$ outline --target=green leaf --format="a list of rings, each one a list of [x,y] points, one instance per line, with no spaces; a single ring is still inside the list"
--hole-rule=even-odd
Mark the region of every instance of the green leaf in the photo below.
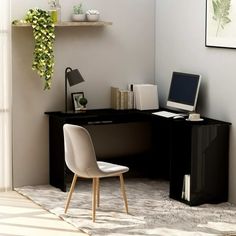
[[[229,15],[231,4],[231,0],[212,0],[213,12],[214,14],[212,18],[217,22],[217,25],[216,36],[218,36],[219,31],[220,27],[222,29],[224,29],[225,25],[231,22],[231,18],[230,20]]]

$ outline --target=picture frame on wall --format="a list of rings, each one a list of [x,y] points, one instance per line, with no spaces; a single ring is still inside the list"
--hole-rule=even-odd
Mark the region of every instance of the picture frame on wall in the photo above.
[[[205,40],[205,46],[208,47],[231,48],[236,48],[236,0],[206,0],[206,5]]]
[[[84,107],[79,103],[81,102],[79,102],[81,98],[84,98],[84,92],[76,92],[71,94],[72,100],[73,110],[76,111],[80,110]]]

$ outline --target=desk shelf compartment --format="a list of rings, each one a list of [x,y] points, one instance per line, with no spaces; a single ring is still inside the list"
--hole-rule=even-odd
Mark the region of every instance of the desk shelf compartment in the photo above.
[[[218,203],[228,201],[228,159],[229,137],[229,123],[207,121],[202,124],[194,124],[194,125],[184,122],[174,122],[172,132],[172,152],[171,159],[170,182],[170,197],[190,205],[199,205],[205,203]],[[183,195],[182,191],[184,190],[185,175],[190,177],[189,184],[189,199],[186,199]]]

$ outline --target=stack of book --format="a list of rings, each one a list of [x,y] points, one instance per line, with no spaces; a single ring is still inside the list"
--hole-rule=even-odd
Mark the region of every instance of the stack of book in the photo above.
[[[123,90],[116,87],[111,87],[111,108],[118,110],[130,109],[134,109],[134,92],[130,90]]]
[[[184,175],[183,182],[182,195],[182,199],[189,201],[190,201],[190,175]]]

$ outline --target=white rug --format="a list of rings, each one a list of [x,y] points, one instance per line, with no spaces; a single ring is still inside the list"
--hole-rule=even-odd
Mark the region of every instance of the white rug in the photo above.
[[[67,215],[63,214],[67,194],[51,186],[29,186],[18,188],[16,190],[44,208],[57,215],[90,235],[97,236],[127,236],[132,235],[139,236],[143,235],[148,236],[187,236],[191,235],[201,236],[224,235],[236,235],[236,206],[229,203],[225,203],[214,205],[207,204],[196,207],[191,207],[168,197],[168,182],[162,182],[154,180],[142,179],[125,179],[130,215],[125,214],[123,200],[120,194],[119,180],[115,178],[113,179],[102,179],[100,184],[101,190],[100,206],[97,210],[96,221],[94,224],[91,219],[91,182],[78,179],[77,185],[70,204]]]

